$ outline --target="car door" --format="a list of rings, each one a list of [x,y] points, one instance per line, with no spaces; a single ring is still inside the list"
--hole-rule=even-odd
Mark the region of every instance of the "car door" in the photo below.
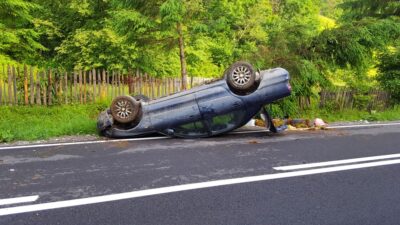
[[[232,94],[226,89],[223,86],[213,87],[214,88],[200,91],[195,93],[196,98],[203,121],[203,123],[209,129],[210,135],[214,135],[228,131],[237,128],[238,124],[242,123],[243,119],[246,114],[246,111],[244,103],[239,97]]]

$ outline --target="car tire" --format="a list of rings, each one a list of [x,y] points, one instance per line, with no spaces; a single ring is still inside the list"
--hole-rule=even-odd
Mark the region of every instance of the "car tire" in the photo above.
[[[241,61],[233,64],[229,67],[226,73],[226,80],[228,84],[234,91],[245,92],[251,91],[254,86],[255,86],[256,82],[256,73],[254,68],[250,63]]]
[[[130,96],[118,96],[112,101],[110,109],[111,110],[111,114],[114,120],[118,122],[123,124],[132,123],[136,118],[139,112],[140,107],[140,103],[137,100]]]

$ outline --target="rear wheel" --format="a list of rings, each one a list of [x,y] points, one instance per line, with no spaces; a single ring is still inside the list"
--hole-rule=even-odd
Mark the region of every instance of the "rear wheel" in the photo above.
[[[117,122],[124,124],[133,122],[136,118],[139,112],[140,107],[140,103],[135,99],[133,97],[127,96],[119,96],[114,99],[111,104],[110,110],[113,117]]]
[[[254,86],[255,86],[256,82],[256,75],[254,67],[249,63],[245,62],[236,62],[228,69],[226,75],[226,79],[228,84],[234,91],[245,92],[251,91]]]

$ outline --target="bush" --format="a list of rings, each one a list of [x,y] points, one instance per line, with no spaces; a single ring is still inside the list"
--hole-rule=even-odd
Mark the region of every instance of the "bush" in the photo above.
[[[400,103],[400,52],[399,47],[400,49],[400,43],[398,48],[390,50],[380,56],[379,73],[377,78],[384,90],[389,92],[394,103]]]

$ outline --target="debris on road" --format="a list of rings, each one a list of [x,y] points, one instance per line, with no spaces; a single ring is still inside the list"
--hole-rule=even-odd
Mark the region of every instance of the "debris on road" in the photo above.
[[[282,119],[276,118],[271,121],[273,122],[275,126],[278,126],[287,125],[288,130],[300,130],[298,131],[306,130],[327,129],[328,124],[320,118],[315,118],[314,120],[304,119],[292,119],[290,118],[286,119]],[[254,124],[257,126],[261,127],[265,127],[265,123],[264,121],[260,119],[256,119]]]

